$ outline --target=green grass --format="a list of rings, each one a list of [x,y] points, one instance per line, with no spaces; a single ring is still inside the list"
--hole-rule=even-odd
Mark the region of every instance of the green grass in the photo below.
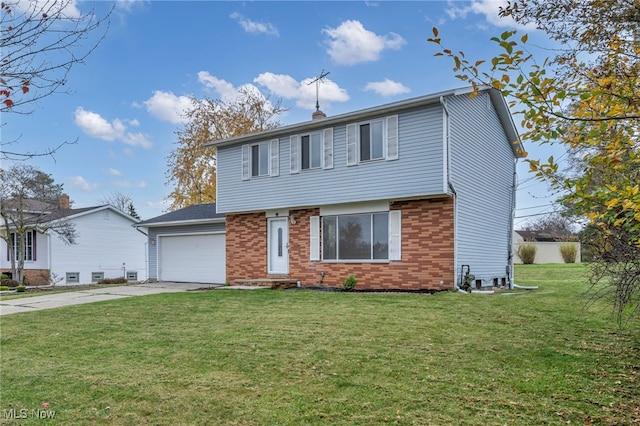
[[[5,316],[1,320],[0,360],[1,422],[9,409],[25,409],[28,417],[18,424],[119,425],[317,425],[417,424],[422,425],[500,425],[631,424],[640,420],[640,343],[637,326],[620,331],[603,313],[583,310],[585,285],[581,283],[582,265],[523,265],[516,268],[516,283],[540,286],[539,290],[507,295],[472,295],[449,292],[433,295],[366,294],[301,291],[218,291],[161,294]],[[55,410],[55,420],[36,419],[31,410]]]

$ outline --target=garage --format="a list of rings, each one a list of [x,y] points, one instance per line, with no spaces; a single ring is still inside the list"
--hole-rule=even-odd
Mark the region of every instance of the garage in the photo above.
[[[215,283],[224,283],[226,279],[225,264],[225,236],[222,232],[215,234],[175,235],[158,237],[158,252],[159,256],[158,263],[158,280],[163,281]]]

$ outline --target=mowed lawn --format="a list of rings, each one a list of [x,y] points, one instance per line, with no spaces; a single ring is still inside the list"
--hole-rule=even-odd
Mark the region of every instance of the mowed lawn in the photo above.
[[[433,425],[630,425],[640,422],[640,335],[637,322],[620,331],[609,318],[606,305],[585,311],[583,265],[517,266],[516,283],[539,286],[538,290],[512,294],[472,295],[448,292],[433,295],[352,293],[282,290],[185,292],[132,298],[1,317],[0,366],[0,408],[4,424],[109,425],[370,425],[374,424]]]

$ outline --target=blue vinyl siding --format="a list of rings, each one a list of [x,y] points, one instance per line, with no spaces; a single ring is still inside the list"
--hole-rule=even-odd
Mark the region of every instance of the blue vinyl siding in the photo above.
[[[204,233],[225,232],[225,223],[218,223],[216,224],[180,225],[174,226],[152,227],[148,229],[148,238],[155,240],[156,244],[148,246],[148,279],[157,279],[158,263],[158,257],[157,248],[158,236],[167,235],[193,234]]]
[[[218,182],[217,209],[218,213],[257,211],[269,209],[314,206],[353,202],[414,197],[441,194],[446,190],[444,171],[442,108],[438,103],[420,108],[407,110],[398,114],[399,159],[395,160],[378,160],[347,167],[346,150],[346,123],[333,127],[333,169],[304,170],[296,174],[290,174],[290,139],[288,135],[279,138],[279,176],[254,178],[242,181],[242,144],[219,147],[217,176]],[[370,119],[384,118],[384,114]]]
[[[488,95],[484,93],[472,99],[467,96],[459,96],[447,99],[447,106],[451,116],[450,127],[451,179],[456,191],[456,239],[456,274],[459,275],[461,265],[470,265],[471,273],[484,281],[483,285],[492,285],[493,278],[505,278],[509,252],[508,243],[511,232],[512,198],[513,175],[515,170],[515,160],[510,141],[509,142]]]

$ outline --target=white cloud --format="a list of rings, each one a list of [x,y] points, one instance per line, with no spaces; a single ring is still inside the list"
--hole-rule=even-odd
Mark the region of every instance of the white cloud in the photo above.
[[[121,176],[123,175],[122,172],[116,169],[112,168],[108,168],[106,173],[112,176]]]
[[[171,92],[158,91],[154,91],[154,92],[152,97],[145,101],[143,103],[150,114],[161,120],[176,124],[182,124],[185,120],[184,114],[192,107],[191,99],[187,96],[179,96],[175,95]]]
[[[73,176],[68,178],[70,185],[76,188],[78,188],[84,191],[92,191],[98,188],[99,185],[94,183],[89,183],[84,177],[80,176]]]
[[[390,33],[384,36],[378,35],[371,31],[365,29],[363,25],[359,21],[353,20],[349,20],[344,22],[336,28],[329,28],[322,30],[329,38],[324,42],[328,45],[327,52],[336,63],[342,65],[354,65],[359,63],[375,61],[379,59],[383,50],[388,49],[399,50],[406,42],[401,36],[395,33]]]
[[[236,12],[234,12],[229,16],[233,19],[241,25],[241,26],[247,33],[262,34],[277,36],[279,35],[278,29],[270,23],[264,23],[253,21]]]
[[[499,27],[518,28],[535,29],[535,24],[528,24],[524,26],[517,23],[511,17],[505,18],[501,18],[499,15],[499,11],[500,7],[506,7],[508,2],[507,0],[474,0],[469,5],[462,7],[458,6],[460,3],[449,0],[448,2],[449,6],[446,11],[450,18],[454,20],[459,18],[464,19],[469,13],[483,15],[489,24]]]
[[[288,75],[266,72],[261,74],[252,81],[267,88],[270,92],[279,97],[286,99],[295,100],[297,107],[308,109],[315,109],[316,99],[316,88],[315,83],[309,84],[317,77],[310,77],[305,79],[300,82]],[[319,100],[321,108],[328,108],[332,102],[344,102],[350,100],[346,90],[341,88],[334,82],[325,77],[319,84]]]
[[[30,0],[18,0],[15,4],[8,3],[19,12],[40,15],[45,12],[52,16],[69,19],[77,19],[83,16],[77,6],[78,2],[77,0],[71,0],[64,2],[59,2],[55,0],[36,1]]]
[[[122,138],[122,140],[125,144],[133,146],[139,146],[147,149],[152,147],[153,143],[149,140],[147,135],[140,133],[126,133]]]
[[[219,79],[206,71],[202,71],[198,72],[198,81],[205,86],[205,88],[214,90],[216,92],[220,95],[221,100],[225,101],[230,101],[234,99],[238,96],[238,89],[233,86],[233,84],[221,79]]]
[[[119,119],[115,119],[110,122],[97,113],[86,110],[81,107],[77,107],[75,113],[75,122],[77,126],[81,128],[84,133],[90,136],[111,142],[118,140],[132,146],[140,146],[144,148],[150,148],[152,145],[147,136],[141,133],[129,133],[125,124]],[[128,123],[138,127],[138,120],[129,120]]]
[[[84,133],[90,136],[109,141],[113,141],[121,137],[124,131],[124,126],[121,121],[117,119],[110,123],[98,114],[90,111],[88,111],[81,107],[77,107],[75,113],[75,123],[82,129]]]
[[[401,83],[393,81],[387,78],[383,81],[375,82],[369,82],[365,87],[365,91],[373,91],[385,97],[398,95],[399,94],[409,93],[410,89]]]

